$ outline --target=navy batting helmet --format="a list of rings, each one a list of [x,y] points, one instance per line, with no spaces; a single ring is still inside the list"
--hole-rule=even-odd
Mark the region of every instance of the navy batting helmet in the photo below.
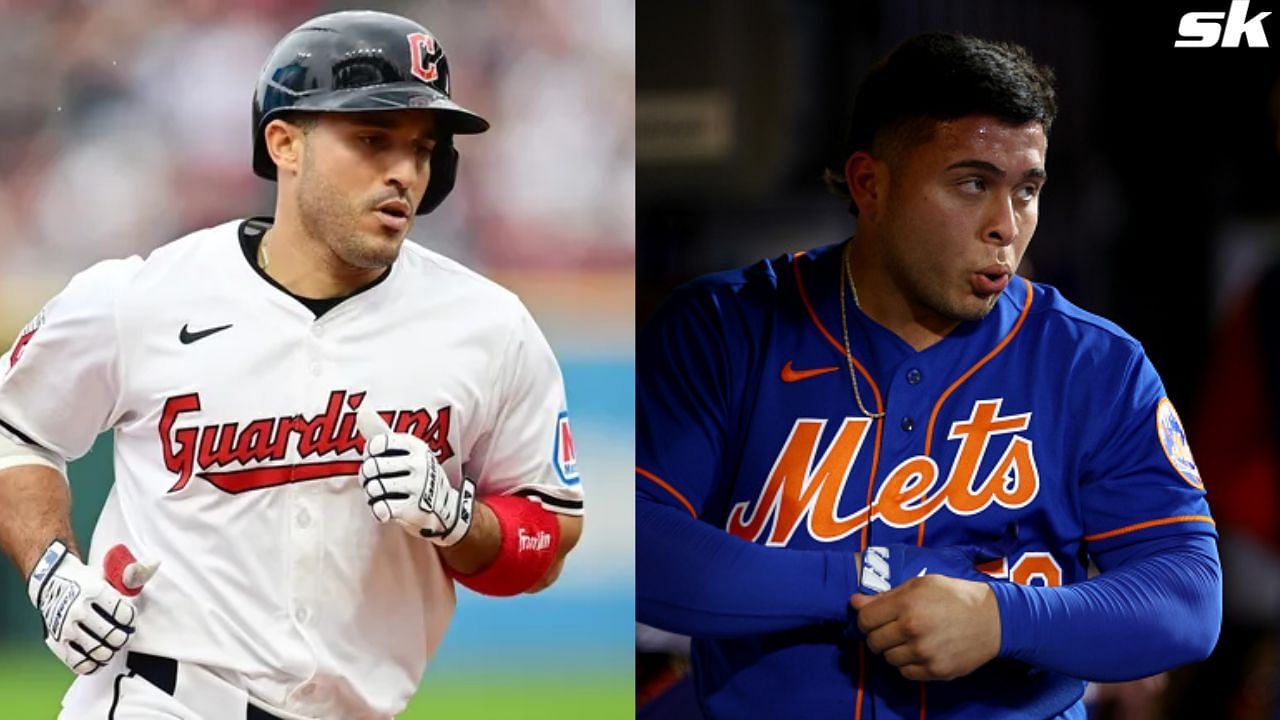
[[[276,180],[277,170],[265,147],[264,128],[275,116],[290,111],[343,112],[371,112],[406,109],[430,110],[435,114],[437,135],[430,162],[430,182],[415,214],[424,215],[438,207],[455,183],[458,155],[451,138],[457,134],[477,134],[488,130],[489,122],[455,103],[450,96],[449,65],[441,45],[425,27],[403,17],[374,11],[343,11],[314,18],[288,33],[274,48],[260,74],[253,101],[254,172],[265,179]]]

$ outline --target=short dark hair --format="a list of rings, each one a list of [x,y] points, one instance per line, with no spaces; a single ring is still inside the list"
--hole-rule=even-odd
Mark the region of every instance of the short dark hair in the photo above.
[[[925,33],[906,40],[871,68],[862,81],[855,99],[849,133],[840,158],[825,171],[825,180],[831,191],[850,200],[850,211],[857,216],[856,204],[850,199],[843,168],[849,157],[859,151],[883,150],[884,143],[913,145],[930,140],[936,123],[976,114],[992,115],[1015,126],[1038,120],[1047,136],[1057,112],[1053,70],[1037,64],[1025,48],[1012,43],[988,41],[954,33]]]
[[[305,111],[292,110],[282,112],[277,114],[278,118],[302,129],[304,134],[309,134],[317,126],[319,119],[317,112]]]

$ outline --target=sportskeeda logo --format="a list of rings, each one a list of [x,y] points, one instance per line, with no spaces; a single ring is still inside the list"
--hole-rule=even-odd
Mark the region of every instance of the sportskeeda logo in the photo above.
[[[1262,21],[1273,13],[1268,10],[1248,18],[1249,0],[1233,0],[1227,14],[1219,11],[1203,12],[1191,12],[1182,16],[1179,26],[1179,39],[1174,42],[1174,47],[1211,47],[1238,48],[1243,37],[1248,47],[1269,47]],[[1225,15],[1225,27],[1222,21]]]

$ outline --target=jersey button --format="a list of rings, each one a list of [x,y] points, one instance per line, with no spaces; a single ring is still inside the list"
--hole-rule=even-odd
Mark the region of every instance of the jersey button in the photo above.
[[[313,325],[311,330],[312,334],[316,337],[322,337],[324,334],[324,330],[323,326],[319,325]]]
[[[306,623],[310,616],[308,608],[304,607],[298,607],[295,613],[295,617],[299,623]]]
[[[914,385],[918,384],[922,378],[922,374],[920,370],[916,368],[910,368],[906,374],[907,383]]]
[[[908,432],[912,430],[914,426],[914,423],[911,417],[907,416],[903,416],[900,422],[900,426],[903,430]]]
[[[299,528],[307,528],[310,523],[310,517],[308,511],[304,508],[298,512],[296,520]]]
[[[312,361],[309,366],[309,369],[312,375],[317,376],[321,375],[322,368],[321,363],[317,361]]]

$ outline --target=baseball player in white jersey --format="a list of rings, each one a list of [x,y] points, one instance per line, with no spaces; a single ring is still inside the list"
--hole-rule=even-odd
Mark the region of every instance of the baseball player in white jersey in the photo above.
[[[102,262],[77,275],[0,358],[0,544],[28,579],[29,596],[43,618],[49,648],[79,676],[63,700],[62,718],[386,718],[406,707],[454,612],[454,580],[482,593],[502,596],[540,590],[554,581],[581,531],[582,495],[559,370],[551,349],[516,296],[447,258],[404,240],[414,218],[437,207],[452,186],[458,159],[453,136],[483,132],[489,123],[450,100],[447,61],[435,38],[417,23],[384,13],[344,12],[313,19],[284,37],[267,62],[254,99],[255,172],[278,181],[276,215],[200,230],[139,258]],[[65,462],[85,454],[100,431],[114,431],[115,481],[84,559],[70,531]]]

